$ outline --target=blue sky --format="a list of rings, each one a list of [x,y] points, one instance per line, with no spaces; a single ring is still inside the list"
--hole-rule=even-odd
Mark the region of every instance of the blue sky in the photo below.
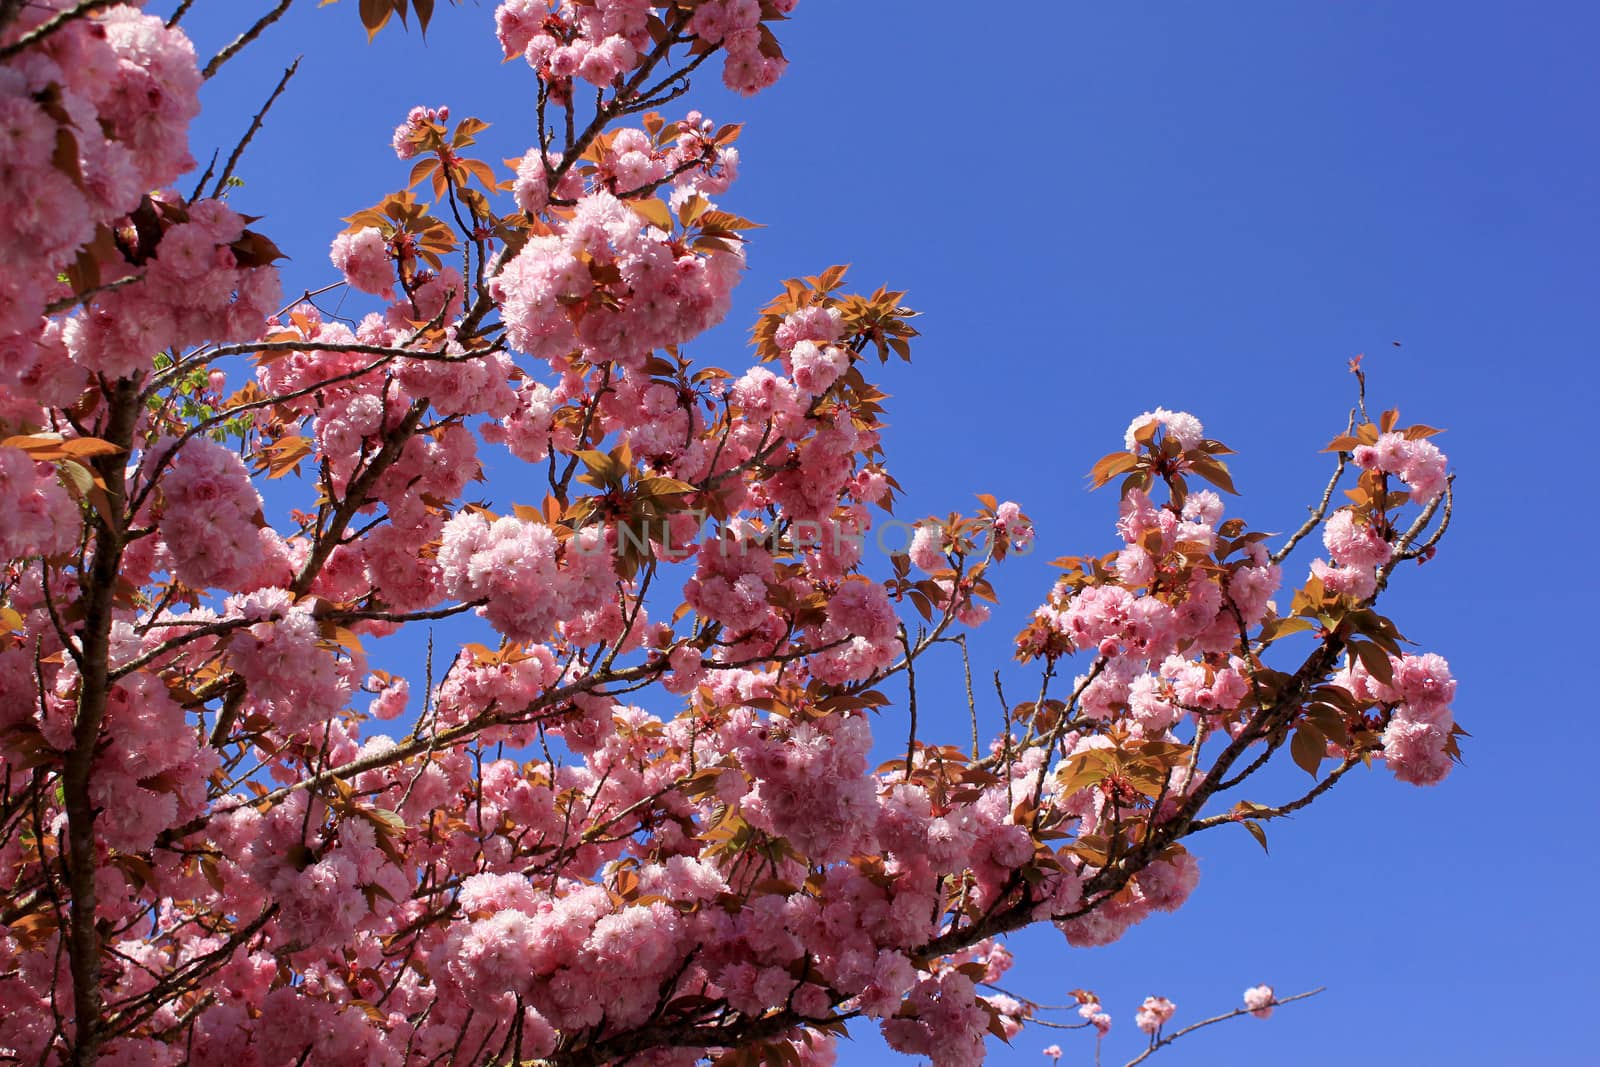
[[[1016,4],[805,0],[780,35],[794,65],[775,89],[747,101],[703,78],[687,102],[719,121],[744,121],[743,174],[722,205],[759,221],[734,316],[690,354],[731,368],[745,365],[744,330],[781,279],[848,261],[856,285],[907,288],[924,334],[911,366],[886,367],[892,468],[906,490],[901,518],[969,508],[977,491],[1018,500],[1037,522],[1043,550],[1003,568],[997,617],[973,642],[979,680],[1009,660],[1009,638],[1049,586],[1052,556],[1113,548],[1114,498],[1084,492],[1088,465],[1118,444],[1128,418],[1157,405],[1190,409],[1239,453],[1230,510],[1266,530],[1297,525],[1328,468],[1317,450],[1340,429],[1353,392],[1345,361],[1364,351],[1374,402],[1438,427],[1457,474],[1457,520],[1437,560],[1404,573],[1385,604],[1410,639],[1449,658],[1461,683],[1455,714],[1470,732],[1465,765],[1426,791],[1360,773],[1294,821],[1270,825],[1272,854],[1226,829],[1195,839],[1203,881],[1180,914],[1153,918],[1111,948],[1072,951],[1052,929],[1014,938],[1016,991],[1052,1003],[1076,985],[1096,989],[1117,1019],[1105,1060],[1120,1063],[1139,1050],[1132,1010],[1150,992],[1178,1002],[1180,1024],[1235,1006],[1244,987],[1267,980],[1284,993],[1327,984],[1317,1000],[1194,1035],[1155,1062],[1218,1064],[1594,1063],[1579,1009],[1596,995],[1592,773],[1580,733],[1597,706],[1578,669],[1590,657],[1595,579],[1581,541],[1598,516],[1591,465],[1600,327],[1600,136],[1593,121],[1600,8],[1580,3]],[[388,29],[368,48],[349,1],[295,12],[209,86],[194,153],[230,147],[290,57],[304,51],[303,69],[246,159],[235,201],[290,253],[286,287],[315,287],[333,279],[324,253],[340,219],[404,184],[406,170],[386,148],[393,125],[419,102],[491,120],[484,158],[518,155],[533,141],[531,72],[499,63],[487,3],[440,9],[428,41]],[[204,57],[268,4],[200,2],[189,20]],[[1089,1038],[1031,1030],[990,1062],[1044,1065],[1038,1049],[1060,1037],[1068,1064],[1090,1062]],[[950,734],[960,737],[967,713],[950,663],[929,675]],[[1249,795],[1266,803],[1298,795],[1306,779],[1292,767]],[[840,1051],[843,1064],[886,1062],[890,1055],[868,1034]]]

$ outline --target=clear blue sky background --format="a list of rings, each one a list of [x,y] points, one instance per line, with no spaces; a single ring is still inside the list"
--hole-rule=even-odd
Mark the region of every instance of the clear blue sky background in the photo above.
[[[1105,1061],[1121,1063],[1140,1048],[1132,1011],[1148,992],[1175,999],[1181,1023],[1236,1006],[1245,986],[1267,980],[1283,994],[1326,983],[1329,992],[1263,1023],[1246,1018],[1191,1037],[1156,1061],[1186,1064],[1597,1063],[1586,1011],[1595,998],[1595,795],[1587,735],[1597,704],[1581,665],[1592,657],[1595,580],[1585,540],[1597,517],[1593,468],[1600,232],[1597,192],[1600,8],[1584,3],[965,3],[805,0],[781,36],[794,66],[773,91],[742,101],[704,77],[688,101],[719,121],[745,121],[744,175],[722,204],[761,222],[734,319],[692,354],[727,367],[744,366],[743,330],[780,279],[848,261],[859,286],[890,282],[926,313],[912,367],[889,367],[892,466],[906,490],[902,518],[968,507],[979,490],[1018,500],[1037,521],[1044,550],[1004,569],[1001,607],[974,647],[980,680],[1008,659],[1008,639],[1049,585],[1053,555],[1112,548],[1113,498],[1084,492],[1084,471],[1117,443],[1129,417],[1156,405],[1188,408],[1237,450],[1238,512],[1260,529],[1292,528],[1328,469],[1317,451],[1341,426],[1353,392],[1345,361],[1364,350],[1375,400],[1438,427],[1458,475],[1457,523],[1436,561],[1404,573],[1386,604],[1411,639],[1450,658],[1461,684],[1456,716],[1472,734],[1464,766],[1433,790],[1398,786],[1381,771],[1357,776],[1292,823],[1273,823],[1268,857],[1240,831],[1201,836],[1202,885],[1179,915],[1155,917],[1106,950],[1070,950],[1052,929],[1016,938],[1015,989],[1047,1003],[1089,985],[1117,1017]],[[498,64],[488,1],[439,11],[429,42],[391,29],[367,47],[351,0],[322,11],[303,5],[209,87],[195,151],[230,147],[289,56],[304,52],[303,70],[246,160],[237,201],[294,257],[285,274],[294,289],[332,280],[324,251],[340,219],[405,183],[387,140],[411,104],[442,104],[492,120],[485,158],[519,155],[533,139],[531,72]],[[205,57],[269,3],[201,0],[189,21]],[[1090,1062],[1089,1038],[1031,1029],[992,1063],[1043,1065],[1038,1049],[1060,1037],[1069,1064]],[[959,738],[967,714],[949,663],[924,694]],[[1298,795],[1307,779],[1292,767],[1250,794],[1264,803]],[[890,1055],[868,1033],[841,1051],[844,1064],[880,1063]],[[503,504],[520,491],[501,482],[490,491]]]

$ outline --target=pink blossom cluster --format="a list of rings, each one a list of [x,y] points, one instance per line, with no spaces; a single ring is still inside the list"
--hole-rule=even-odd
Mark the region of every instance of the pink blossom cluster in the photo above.
[[[874,785],[866,773],[872,736],[863,717],[827,718],[791,725],[747,719],[737,713],[727,732],[730,746],[753,785],[739,800],[742,816],[753,825],[790,840],[804,854],[823,864],[843,859],[859,851],[878,813]]]
[[[1111,468],[1137,472],[1122,495],[1113,554],[1073,560],[1016,645],[1049,668],[1038,698],[1013,704],[988,751],[894,733],[890,760],[873,770],[874,726],[901,680],[938,702],[910,661],[986,617],[992,567],[1035,536],[1015,501],[917,527],[887,581],[867,577],[864,541],[896,486],[883,464],[878,403],[857,358],[897,322],[896,297],[833,297],[839,277],[790,283],[756,328],[760,367],[696,368],[680,348],[725,315],[743,259],[732,238],[693,236],[738,167],[730,136],[697,113],[522,157],[512,189],[527,242],[481,266],[415,271],[409,235],[368,225],[335,238],[329,256],[347,282],[384,302],[355,325],[303,304],[261,326],[277,286],[260,238],[221,202],[149,193],[189,164],[183,138],[199,78],[182,35],[122,6],[89,14],[0,67],[0,180],[20,205],[7,230],[26,268],[0,284],[0,424],[116,438],[90,466],[1,446],[0,761],[6,810],[28,813],[0,827],[8,922],[0,931],[0,1053],[30,1062],[66,1061],[83,1031],[66,1010],[84,935],[99,946],[100,1002],[119,1013],[100,1060],[158,1065],[399,1064],[579,1056],[683,1067],[765,1036],[768,1057],[831,1067],[830,1023],[842,1012],[876,1020],[891,1047],[952,1067],[981,1063],[986,1033],[1016,1037],[1035,1008],[995,988],[1013,962],[999,934],[1053,921],[1071,946],[1104,945],[1195,891],[1200,863],[1179,839],[1230,772],[1198,754],[1269,744],[1265,629],[1277,623],[1278,564],[1211,491],[1186,487],[1221,454],[1193,415],[1159,408],[1135,419]],[[1407,782],[1438,782],[1454,755],[1450,668],[1435,654],[1373,659],[1369,651],[1311,681],[1352,737]],[[532,64],[559,109],[582,81],[620,99],[658,47],[645,0],[508,0],[495,13],[502,49]],[[793,9],[790,0],[707,0],[665,12],[696,48],[723,50],[728,85],[754,92],[784,67],[768,25]],[[1371,591],[1396,552],[1385,516],[1356,506],[1327,521],[1323,588]],[[450,617],[492,634],[403,679],[373,667],[361,642]],[[1430,498],[1444,472],[1433,446],[1391,433],[1356,458]],[[469,501],[482,440],[531,465],[509,500]],[[394,134],[399,157],[417,155],[449,112],[418,107]],[[278,532],[251,478],[299,474],[271,484],[308,490]],[[243,349],[255,358],[235,411],[212,417]],[[96,897],[85,928],[59,896],[88,870]],[[94,237],[102,280],[133,279],[91,295],[76,252]],[[1079,1014],[1102,1037],[1113,1023],[1098,998],[1078,992]],[[1134,1021],[1154,1036],[1176,1009],[1151,996]],[[68,8],[52,0],[28,7],[8,35]],[[1266,986],[1246,992],[1246,1009],[1264,1017],[1277,1001]],[[43,322],[45,302],[76,295],[87,301]],[[661,227],[657,186],[670,186],[671,233]],[[92,568],[116,557],[114,584]]]
[[[1153,424],[1164,437],[1174,442],[1180,451],[1188,451],[1197,447],[1204,439],[1203,424],[1192,414],[1158,408],[1152,412],[1147,412],[1133,419],[1125,432],[1124,445],[1129,452],[1140,452],[1140,445],[1137,439],[1140,432]]]
[[[714,891],[721,878],[711,875],[709,885],[683,887],[692,895],[676,895],[634,907],[618,907],[599,886],[589,886],[553,900],[521,890],[513,899],[478,911],[484,917],[459,925],[434,953],[435,968],[467,998],[482,1004],[512,993],[524,997],[541,1020],[534,1051],[543,1056],[554,1049],[554,1029],[571,1030],[608,1023],[625,1028],[641,1024],[655,1010],[661,984],[678,967],[693,943],[690,939],[707,925],[699,916],[685,916],[668,902],[676,898],[690,904]]]
[[[738,251],[714,251],[705,255],[677,249],[669,236],[642,221],[625,203],[602,189],[580,198],[572,216],[554,235],[533,237],[495,276],[490,285],[514,346],[529,355],[549,360],[557,370],[563,369],[567,356],[576,350],[592,361],[612,361],[637,369],[652,349],[678,344],[720,322],[728,309],[731,290],[744,263]]]
[[[168,184],[194,164],[187,150],[187,124],[198,112],[199,75],[192,46],[181,31],[166,29],[158,18],[118,4],[87,19],[78,19],[47,37],[42,46],[22,52],[0,68],[0,191],[9,207],[0,221],[0,239],[11,258],[0,284],[0,337],[16,334],[36,338],[45,302],[63,294],[52,280],[94,236],[97,228],[111,225],[136,207],[145,191]],[[3,31],[0,43],[10,43],[72,5],[63,0],[25,4]]]
[[[361,291],[385,297],[392,291],[396,278],[388,245],[378,228],[368,226],[355,231],[342,233],[335,238],[329,255],[334,266],[343,273],[349,284]]]
[[[1079,947],[1090,947],[1110,944],[1120,939],[1130,927],[1144,921],[1156,911],[1175,911],[1185,902],[1198,884],[1200,873],[1198,861],[1190,851],[1180,850],[1169,858],[1156,861],[1141,870],[1131,885],[1131,892],[1108,901],[1083,916],[1056,922],[1069,944]],[[1090,833],[1112,817],[1111,804],[1103,804],[1096,816],[1080,823],[1080,833]]]
[[[1374,444],[1357,446],[1353,452],[1353,460],[1360,468],[1397,476],[1409,487],[1413,502],[1427,503],[1440,494],[1446,486],[1447,458],[1432,442],[1424,438],[1412,439],[1401,433],[1388,432],[1380,435]]]
[[[1096,719],[1131,718],[1146,735],[1157,736],[1173,727],[1186,710],[1201,715],[1233,709],[1248,691],[1237,657],[1230,657],[1241,627],[1256,626],[1265,616],[1282,575],[1259,541],[1247,545],[1244,555],[1220,569],[1196,567],[1194,553],[1215,549],[1223,506],[1215,493],[1205,490],[1188,494],[1181,509],[1156,506],[1142,490],[1130,489],[1123,498],[1118,530],[1126,543],[1115,559],[1116,584],[1090,584],[1075,590],[1060,584],[1050,602],[1036,611],[1034,624],[1019,636],[1019,651],[1026,655],[1063,655],[1084,649],[1105,660],[1096,673],[1078,677],[1084,711]],[[1196,652],[1205,656],[1199,661],[1186,658]]]
[[[154,675],[133,675],[118,684],[108,705],[108,729],[125,742],[108,748],[96,762],[92,792],[105,815],[97,825],[106,848],[135,854],[149,848],[158,833],[181,819],[191,818],[205,810],[207,801],[206,778],[219,764],[214,749],[200,748],[182,710]]]
[[[1154,1035],[1171,1019],[1176,1009],[1172,1001],[1164,997],[1149,996],[1145,998],[1135,1018],[1136,1026],[1144,1033]]]
[[[762,33],[763,4],[756,0],[711,0],[696,7],[688,30],[707,44],[721,46],[725,54],[723,81],[727,87],[743,94],[752,94],[771,85],[780,77],[787,65],[782,55]],[[796,0],[771,0],[771,6],[780,18],[795,8]]]
[[[1077,1012],[1080,1017],[1092,1024],[1098,1036],[1103,1037],[1110,1031],[1112,1024],[1112,1016],[1106,1012],[1101,1003],[1094,999],[1088,999],[1079,1004]]]
[[[558,557],[558,542],[550,527],[508,516],[488,520],[476,512],[462,511],[443,526],[438,556],[443,592],[460,601],[482,601],[481,612],[502,634],[515,641],[545,640],[560,618],[598,609],[611,594],[615,579],[610,556],[604,547],[572,543],[564,567]],[[593,529],[580,537],[603,537],[601,532]]]
[[[1447,662],[1437,654],[1389,656],[1391,680],[1382,681],[1357,659],[1343,674],[1340,681],[1360,699],[1375,702],[1391,710],[1382,735],[1384,761],[1397,778],[1410,784],[1433,785],[1443,780],[1453,765],[1450,749],[1454,721],[1450,706],[1457,687]]]
[[[697,110],[692,110],[676,124],[676,132],[671,149],[666,152],[663,161],[667,173],[678,175],[673,179],[674,189],[670,203],[676,209],[694,193],[710,199],[726,192],[738,176],[740,157],[738,147],[716,140],[717,126]]]
[[[265,554],[258,526],[262,503],[239,456],[221,444],[200,436],[183,443],[161,483],[163,505],[159,528],[175,576],[192,588],[243,589],[264,563]],[[158,443],[157,450],[165,451],[166,443]]]
[[[569,92],[573,77],[601,88],[609,87],[618,76],[632,69],[651,44],[648,25],[649,0],[604,0],[589,4],[562,3],[545,0],[506,0],[495,12],[497,32],[507,60],[522,56],[546,83],[559,87],[563,99]]]
[[[725,531],[717,541],[699,549],[695,574],[684,584],[684,599],[697,611],[724,626],[730,634],[737,637],[782,625],[768,604],[768,589],[776,583],[776,569],[772,555],[764,546],[743,540],[734,531]]]
[[[77,543],[81,523],[78,508],[58,480],[52,465],[37,463],[21,448],[0,447],[0,498],[7,502],[0,510],[0,556],[8,561],[67,552]]]
[[[1377,588],[1377,570],[1392,559],[1393,548],[1389,541],[1353,508],[1338,510],[1323,527],[1323,539],[1332,563],[1314,559],[1311,565],[1312,574],[1321,580],[1328,591],[1346,594],[1358,600],[1363,600],[1373,595]]]
[[[364,672],[361,660],[341,659],[323,638],[322,627],[312,613],[311,603],[296,603],[287,591],[269,587],[233,601],[232,607],[245,619],[260,619],[232,636],[228,643],[229,659],[247,688],[244,707],[259,713],[287,734],[313,729],[347,705]]]
[[[87,384],[86,373],[69,358],[63,337],[64,325],[60,319],[50,319],[34,332],[0,333],[0,431],[8,433],[29,430],[45,424],[47,408],[68,408],[81,397]]]
[[[604,427],[615,430],[636,456],[646,461],[673,465],[689,460],[683,442],[697,437],[706,427],[706,415],[703,405],[694,403],[679,389],[665,382],[639,374],[628,376],[601,400],[600,409]],[[530,394],[537,399],[544,399],[538,394]],[[542,412],[536,417],[545,418]]]
[[[1245,1007],[1257,1018],[1268,1018],[1272,1013],[1273,1007],[1276,1002],[1274,991],[1271,986],[1263,984],[1247,989],[1243,995]]]
[[[392,139],[392,146],[398,159],[405,160],[412,158],[419,152],[424,134],[447,123],[449,119],[449,108],[444,106],[436,108],[418,106],[411,109],[404,121],[396,127]]]
[[[935,1067],[973,1067],[985,1061],[983,1040],[988,1028],[988,1014],[975,1002],[972,980],[959,973],[949,972],[919,982],[906,1001],[906,1017],[889,1020],[883,1024],[884,1037],[891,1047],[904,1053],[927,1056]]]
[[[241,216],[214,199],[183,207],[158,200],[152,212],[166,220],[152,259],[139,265],[139,280],[99,295],[84,311],[68,319],[64,337],[70,358],[85,370],[110,377],[131,377],[150,369],[151,354],[168,348],[187,346],[215,336],[255,336],[279,300],[278,272],[268,265],[241,261],[241,253],[232,246],[245,235]]]
[[[840,684],[865,678],[890,665],[899,647],[897,638],[898,618],[883,586],[860,576],[854,576],[840,584],[829,601],[830,615],[828,623],[816,630],[813,641],[814,646],[824,649],[810,657],[809,666],[813,676],[829,684]]]
[[[599,0],[593,3],[553,2],[549,0],[505,0],[495,12],[498,35],[507,60],[521,55],[555,91],[557,101],[568,99],[574,77],[604,89],[635,67],[651,46],[648,0]],[[768,35],[763,37],[763,5],[757,0],[712,0],[697,6],[686,30],[706,45],[721,47],[726,54],[723,77],[728,87],[749,95],[776,82],[786,64]],[[796,0],[778,0],[770,5],[779,17],[793,10]]]

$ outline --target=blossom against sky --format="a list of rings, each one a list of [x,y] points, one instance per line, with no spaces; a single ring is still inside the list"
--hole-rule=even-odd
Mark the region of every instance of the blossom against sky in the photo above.
[[[1580,546],[1596,514],[1587,471],[1600,325],[1596,168],[1600,138],[1584,116],[1600,87],[1590,54],[1600,12],[1572,1],[1528,10],[1500,5],[1035,5],[999,21],[971,4],[804,0],[783,39],[793,66],[773,90],[744,101],[703,77],[688,102],[719,122],[745,121],[740,175],[723,202],[760,223],[728,324],[708,342],[718,363],[741,365],[744,329],[781,279],[849,261],[854,285],[892,284],[924,315],[912,365],[883,373],[902,518],[969,508],[976,491],[1019,501],[1035,522],[1040,548],[999,575],[1000,606],[972,644],[979,679],[1009,660],[1009,640],[1052,580],[1051,557],[1112,547],[1115,501],[1083,492],[1085,473],[1138,413],[1162,406],[1193,412],[1235,449],[1236,510],[1262,529],[1292,529],[1310,502],[1275,488],[1317,486],[1354,393],[1346,362],[1362,351],[1374,396],[1435,427],[1458,475],[1456,523],[1439,556],[1398,583],[1390,607],[1421,647],[1448,655],[1459,684],[1454,713],[1470,732],[1465,767],[1423,792],[1371,773],[1271,832],[1269,856],[1241,831],[1197,839],[1202,881],[1181,914],[1150,920],[1107,949],[1071,950],[1048,928],[1017,939],[1010,986],[1050,1003],[1087,984],[1116,1018],[1108,1050],[1137,1048],[1135,1014],[1147,995],[1172,999],[1175,1025],[1239,1005],[1239,990],[1266,981],[1283,995],[1326,983],[1322,997],[1195,1036],[1169,1056],[1187,1063],[1581,1062],[1595,1053],[1553,1007],[1594,992],[1594,920],[1583,894],[1597,866],[1583,833],[1594,807],[1578,729],[1592,704],[1572,666],[1586,661],[1595,582]],[[287,292],[335,280],[326,253],[341,220],[406,182],[388,140],[414,104],[489,119],[486,158],[520,155],[530,142],[533,104],[524,72],[500,68],[484,5],[440,10],[426,41],[388,29],[369,48],[349,3],[296,12],[208,87],[194,150],[229,149],[291,56],[305,52],[301,71],[246,158],[233,202],[288,251]],[[199,3],[188,21],[204,55],[242,26],[240,5]],[[1088,1039],[1031,1030],[993,1062],[1033,1064],[1059,1035],[1066,1063],[1083,1062]],[[966,729],[956,659],[945,708],[922,707],[952,734]],[[846,1064],[889,1057],[866,1035],[841,1052]]]

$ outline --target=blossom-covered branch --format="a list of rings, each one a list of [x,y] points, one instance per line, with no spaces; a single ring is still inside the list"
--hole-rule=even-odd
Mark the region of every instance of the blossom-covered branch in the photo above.
[[[370,1064],[827,1064],[846,1022],[877,1024],[894,1049],[962,1067],[1039,1017],[996,984],[1010,963],[998,934],[1053,923],[1074,948],[1102,944],[1189,897],[1200,872],[1187,838],[1235,822],[1253,834],[1376,766],[1417,785],[1438,782],[1458,755],[1450,669],[1439,655],[1409,651],[1377,605],[1401,560],[1431,557],[1448,525],[1454,496],[1433,428],[1360,413],[1330,445],[1335,469],[1308,521],[1278,549],[1225,508],[1229,451],[1183,411],[1146,412],[1098,465],[1111,552],[1061,558],[1061,575],[1014,642],[1018,660],[1039,670],[1033,699],[1005,705],[993,737],[980,738],[965,632],[990,616],[994,571],[1037,539],[1019,504],[983,496],[971,513],[914,522],[888,547],[898,492],[882,442],[885,396],[870,377],[917,338],[903,291],[849,292],[842,266],[785,282],[756,318],[751,364],[729,370],[701,359],[699,338],[727,316],[754,223],[721,206],[739,173],[738,127],[668,108],[706,71],[745,94],[778,80],[789,0],[505,0],[494,11],[499,53],[528,67],[539,119],[505,166],[474,158],[485,121],[419,105],[394,130],[395,184],[331,235],[330,274],[371,308],[347,322],[279,294],[277,245],[202,183],[179,195],[202,79],[290,7],[282,2],[202,70],[183,31],[128,4],[0,6],[0,188],[26,208],[0,216],[8,256],[0,285],[0,621],[0,1050],[37,1063]],[[926,661],[961,643],[972,741],[931,737]],[[1297,799],[1272,807],[1238,795],[1285,755],[1315,779]],[[481,624],[436,673],[407,637],[472,614]],[[397,16],[431,20],[433,4],[384,0],[358,5],[370,33]],[[1326,553],[1286,584],[1291,551],[1319,531]],[[1153,997],[1139,1016],[1162,1047],[1171,1004]],[[1111,1016],[1084,993],[1080,1024],[1104,1034]],[[478,490],[492,459],[523,474]],[[893,760],[872,768],[875,732],[893,740]],[[905,675],[904,723],[885,685]]]

